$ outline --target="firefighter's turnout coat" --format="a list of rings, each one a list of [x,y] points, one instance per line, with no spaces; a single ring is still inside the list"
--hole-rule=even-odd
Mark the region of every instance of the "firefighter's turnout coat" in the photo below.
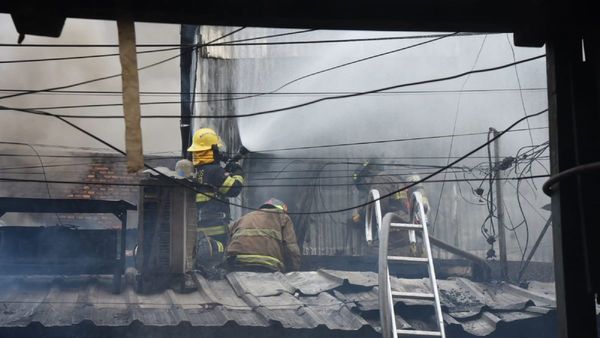
[[[233,262],[234,266],[243,267],[263,267],[274,271],[297,270],[300,266],[301,256],[292,221],[288,215],[279,209],[261,209],[246,214],[231,225],[229,231],[229,239],[226,251],[228,261]]]
[[[200,188],[201,193],[197,193],[196,198],[199,219],[198,224],[199,230],[205,234],[203,235],[220,238],[225,236],[227,227],[230,221],[230,207],[227,202],[227,198],[239,196],[244,182],[242,168],[233,171],[231,173],[222,168],[219,162],[214,162],[207,164],[203,164],[196,167],[195,177],[197,182],[203,186]]]
[[[399,180],[403,180],[402,176],[386,174],[382,172],[377,175],[362,178],[362,182],[368,186],[368,190],[365,190],[365,194],[372,189],[377,189],[382,197],[402,188],[405,184],[398,183]],[[398,213],[402,216],[406,217],[410,212],[409,192],[413,192],[411,188],[410,191],[405,190],[398,192],[387,198],[381,199],[380,202],[382,212],[382,216],[389,212],[393,212]],[[363,208],[360,215],[364,217],[365,210]],[[366,201],[366,195],[360,200],[362,201]]]

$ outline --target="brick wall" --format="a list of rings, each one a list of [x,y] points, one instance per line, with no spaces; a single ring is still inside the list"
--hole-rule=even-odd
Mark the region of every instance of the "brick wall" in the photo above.
[[[136,205],[138,204],[140,187],[135,185],[140,183],[140,180],[147,176],[143,171],[133,174],[127,173],[127,162],[122,158],[115,158],[114,155],[110,156],[104,156],[98,155],[91,163],[81,170],[80,180],[86,184],[71,186],[70,190],[65,192],[63,198],[83,199],[106,200],[123,200]],[[113,215],[109,214],[60,214],[60,219],[66,222],[71,222],[82,227],[105,228],[120,228],[121,224],[119,220]],[[146,158],[146,162],[153,166],[164,166],[172,168],[177,159],[153,158]],[[137,212],[128,212],[128,228],[133,228],[137,227]],[[57,198],[61,198],[61,196],[53,196]],[[115,182],[115,186],[110,184]]]
[[[126,173],[126,159],[121,155],[93,152],[42,152],[42,155],[53,155],[39,158],[23,152],[24,157],[0,157],[0,177],[33,181],[0,182],[0,196],[5,197],[30,198],[60,198],[110,200],[124,200],[137,206],[139,197],[139,186],[135,186],[147,175],[142,172],[133,174]],[[82,228],[107,228],[120,227],[120,221],[111,214],[97,214],[9,213],[3,216],[0,224],[24,226],[38,226],[73,225]],[[152,166],[163,166],[173,169],[177,158],[152,157],[147,156],[144,161]],[[137,226],[137,212],[128,212],[128,228],[132,229]],[[12,148],[0,147],[3,152],[20,154],[20,152]],[[61,181],[70,183],[45,183],[45,179],[51,182]],[[128,184],[132,185],[111,185],[111,183]]]
[[[83,151],[67,151],[40,150],[41,157],[34,156],[20,148],[0,146],[0,152],[24,155],[22,156],[0,156],[0,176],[9,179],[13,178],[19,181],[0,181],[0,197],[35,198],[114,200],[123,200],[138,205],[140,187],[136,185],[147,175],[142,172],[133,174],[127,173],[126,158],[118,154]],[[120,222],[113,214],[100,214],[8,213],[1,218],[0,225],[34,226],[72,225],[81,228],[112,228],[121,226]],[[155,167],[161,166],[173,169],[178,157],[159,157],[145,156],[145,163]],[[128,229],[137,228],[137,212],[130,212],[128,214]]]

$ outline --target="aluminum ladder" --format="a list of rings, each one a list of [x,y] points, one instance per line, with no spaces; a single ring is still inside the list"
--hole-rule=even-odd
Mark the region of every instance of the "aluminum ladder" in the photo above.
[[[379,305],[382,334],[384,338],[396,338],[400,336],[412,337],[416,336],[425,337],[446,337],[440,301],[427,226],[427,220],[422,201],[422,195],[418,191],[412,193],[412,209],[410,215],[411,223],[398,223],[393,221],[398,220],[399,216],[393,213],[387,213],[382,219],[382,213],[379,201],[380,195],[378,191],[374,189],[369,192],[368,202],[372,202],[367,206],[365,221],[365,236],[369,245],[373,245],[373,220],[377,224],[379,243],[378,276],[379,288]],[[393,298],[399,299],[430,300],[434,303],[438,331],[397,329]],[[391,286],[388,265],[391,262],[427,264],[432,293],[421,293],[392,291]],[[416,243],[415,231],[421,231],[427,257],[390,256],[388,250],[389,233],[390,229],[408,230],[411,244]]]

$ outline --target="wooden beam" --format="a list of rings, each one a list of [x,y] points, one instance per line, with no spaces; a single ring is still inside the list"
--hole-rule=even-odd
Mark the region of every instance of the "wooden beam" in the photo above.
[[[552,212],[555,270],[557,297],[557,310],[559,337],[597,338],[594,297],[589,265],[590,253],[587,235],[589,226],[597,224],[597,216],[592,215],[597,209],[591,209],[591,201],[597,200],[598,179],[585,179],[581,177],[572,177],[564,180],[554,186],[552,198]],[[592,98],[586,92],[590,76],[582,59],[581,36],[575,32],[563,32],[552,37],[547,44],[549,110],[551,171],[553,175],[578,165],[600,160],[597,132],[589,132],[598,128],[598,113],[593,113]]]
[[[160,0],[132,1],[80,1],[70,0],[35,2],[28,0],[20,1],[8,0],[0,3],[0,12],[13,13],[28,13],[34,4],[37,11],[41,12],[62,13],[65,17],[89,19],[115,20],[119,13],[131,13],[133,20],[140,22],[178,23],[196,25],[215,25],[296,28],[429,31],[511,32],[518,30],[526,32],[532,31],[533,18],[540,18],[539,14],[544,3],[536,0],[512,0],[497,2],[474,0],[445,1],[441,0],[402,1],[376,0],[367,1],[361,0],[331,0],[327,1],[315,0],[286,0],[274,1],[266,0],[248,1],[240,0],[197,2],[173,0],[166,3]]]

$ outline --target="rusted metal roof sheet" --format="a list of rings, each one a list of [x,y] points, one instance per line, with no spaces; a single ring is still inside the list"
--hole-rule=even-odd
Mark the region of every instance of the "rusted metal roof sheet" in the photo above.
[[[184,323],[194,327],[218,327],[233,323],[241,327],[282,327],[286,329],[313,329],[319,327],[329,330],[353,331],[361,330],[375,334],[378,329],[377,274],[370,272],[321,270],[308,272],[270,273],[233,272],[221,280],[208,280],[196,274],[198,291],[182,294],[169,290],[154,294],[138,294],[130,285],[120,294],[111,294],[111,278],[99,277],[72,277],[10,276],[0,277],[0,327],[26,327],[34,322],[46,327],[63,327],[89,321],[98,326],[114,327],[127,326],[136,320],[146,326],[167,327]],[[439,280],[446,325],[464,335],[483,336],[511,323],[543,318],[555,309],[554,298],[546,293],[532,291],[506,284],[476,283],[466,279]],[[429,324],[428,316],[418,317],[424,301],[403,301],[396,304],[399,322],[405,327],[426,328]],[[392,278],[393,288],[406,291],[428,291],[427,279],[406,279]]]

